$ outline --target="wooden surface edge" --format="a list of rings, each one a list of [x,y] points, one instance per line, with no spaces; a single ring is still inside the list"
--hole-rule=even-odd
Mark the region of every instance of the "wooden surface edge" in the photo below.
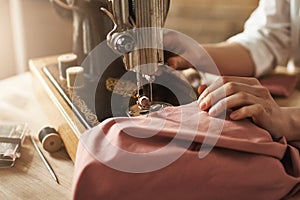
[[[43,110],[49,115],[50,120],[53,124],[53,125],[57,127],[65,146],[66,150],[73,162],[75,162],[76,156],[77,147],[80,135],[86,130],[85,128],[75,115],[70,107],[64,99],[53,85],[46,75],[45,75],[42,68],[48,64],[56,63],[57,56],[52,56],[50,57],[33,59],[29,60],[29,67],[35,81],[34,87],[36,91],[40,94],[45,95],[52,100],[54,107],[60,112],[55,112],[51,108]]]

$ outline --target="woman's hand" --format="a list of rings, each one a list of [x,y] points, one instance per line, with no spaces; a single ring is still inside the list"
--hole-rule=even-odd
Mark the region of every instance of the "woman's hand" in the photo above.
[[[289,114],[276,103],[267,89],[260,84],[258,80],[254,78],[233,77],[227,76],[229,77],[221,77],[216,81],[204,89],[203,86],[199,89],[201,94],[198,100],[199,106],[201,110],[207,110],[210,116],[216,116],[228,109],[232,110],[230,117],[233,120],[240,120],[246,118],[252,118],[253,122],[259,126],[269,131],[274,138],[278,138],[284,135],[289,139],[295,139],[288,135],[285,134],[292,129],[290,117],[289,119]]]

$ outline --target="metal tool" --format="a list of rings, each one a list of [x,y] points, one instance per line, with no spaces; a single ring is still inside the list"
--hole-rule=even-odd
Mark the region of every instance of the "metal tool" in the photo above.
[[[42,152],[38,146],[34,139],[30,134],[29,136],[31,141],[39,155],[47,169],[54,180],[59,184],[59,183],[58,179],[51,166]]]

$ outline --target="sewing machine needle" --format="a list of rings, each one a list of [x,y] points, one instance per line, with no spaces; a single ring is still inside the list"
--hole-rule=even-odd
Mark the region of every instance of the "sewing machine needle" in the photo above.
[[[34,139],[30,134],[29,137],[30,135],[30,139],[35,148],[43,162],[47,169],[50,173],[50,174],[55,181],[59,184],[59,182],[56,175],[53,170],[51,166],[41,151],[38,146]]]

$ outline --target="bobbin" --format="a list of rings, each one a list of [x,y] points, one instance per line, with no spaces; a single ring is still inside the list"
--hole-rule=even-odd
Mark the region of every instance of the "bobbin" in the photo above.
[[[44,127],[39,131],[38,136],[39,141],[41,142],[44,149],[49,152],[52,153],[57,151],[62,147],[63,143],[61,138],[59,134],[55,129],[56,128],[48,127]]]
[[[84,87],[84,68],[80,66],[72,66],[74,67],[70,67],[66,70],[67,78],[67,84],[68,88],[80,88]]]
[[[67,79],[66,78],[66,70],[70,67],[78,65],[77,62],[78,62],[76,54],[71,53],[69,54],[64,54],[59,56],[58,59],[58,64],[59,76],[61,80]]]

